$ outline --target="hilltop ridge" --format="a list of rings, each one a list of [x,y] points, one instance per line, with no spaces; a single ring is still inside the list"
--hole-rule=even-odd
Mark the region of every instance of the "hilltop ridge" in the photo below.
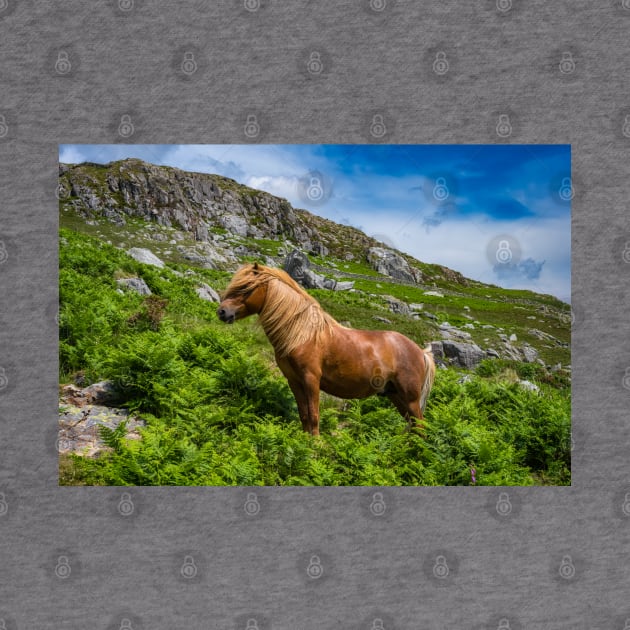
[[[87,220],[102,217],[117,225],[124,225],[128,219],[139,218],[166,227],[180,230],[199,242],[211,242],[217,229],[238,237],[286,241],[310,254],[328,256],[349,260],[363,260],[369,248],[381,246],[395,251],[411,265],[419,269],[430,284],[447,278],[449,283],[468,285],[472,282],[459,272],[440,265],[424,263],[367,235],[357,228],[332,221],[291,205],[287,200],[219,175],[184,171],[179,168],[150,164],[134,157],[102,165],[90,162],[75,165],[59,164],[59,195],[64,209],[71,208]]]

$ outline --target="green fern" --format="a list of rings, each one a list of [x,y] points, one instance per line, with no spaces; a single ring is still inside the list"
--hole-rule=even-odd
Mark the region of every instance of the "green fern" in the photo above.
[[[314,439],[302,431],[295,400],[273,361],[273,353],[261,329],[248,319],[231,328],[217,321],[214,308],[196,297],[194,280],[143,265],[105,243],[63,229],[64,243],[60,249],[60,380],[68,383],[78,371],[89,382],[110,378],[120,386],[123,407],[140,412],[146,421],[141,440],[125,440],[127,423],[99,429],[102,440],[112,451],[97,459],[64,457],[60,483],[125,485],[467,485],[473,483],[469,469],[476,468],[476,485],[570,484],[570,391],[561,375],[552,379],[537,366],[495,361],[484,362],[467,383],[458,383],[461,372],[439,369],[428,403],[423,437],[408,431],[407,424],[385,397],[345,402],[323,395],[321,403],[321,437]],[[118,294],[115,279],[123,275],[140,275],[165,307],[157,330],[128,323],[143,307],[141,297],[130,292]],[[541,392],[529,392],[506,380],[506,370],[538,383]],[[224,287],[230,274],[198,269],[200,275]],[[337,297],[356,306],[354,294]]]
[[[124,446],[124,439],[127,433],[127,421],[123,420],[113,429],[110,428],[104,425],[99,425],[98,429],[100,438],[101,438],[105,445],[113,449],[117,453],[121,453]]]

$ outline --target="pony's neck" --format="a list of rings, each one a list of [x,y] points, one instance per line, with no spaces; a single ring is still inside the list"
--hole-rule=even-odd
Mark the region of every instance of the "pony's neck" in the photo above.
[[[325,333],[330,332],[336,323],[332,317],[323,311],[317,302],[302,294],[278,279],[271,279],[267,286],[267,294],[259,314],[259,320],[264,331],[277,354],[285,356],[297,347],[314,339]]]

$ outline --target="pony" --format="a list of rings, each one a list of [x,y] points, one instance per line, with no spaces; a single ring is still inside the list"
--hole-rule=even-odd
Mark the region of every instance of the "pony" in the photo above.
[[[219,319],[228,324],[255,314],[275,352],[275,359],[296,400],[303,429],[313,435],[319,435],[319,404],[320,390],[343,399],[365,398],[372,395],[387,396],[411,427],[422,429],[423,414],[435,375],[435,365],[430,345],[423,350],[407,337],[395,331],[351,329],[340,324],[310,295],[283,270],[255,263],[242,266],[235,274],[221,297],[217,313]]]

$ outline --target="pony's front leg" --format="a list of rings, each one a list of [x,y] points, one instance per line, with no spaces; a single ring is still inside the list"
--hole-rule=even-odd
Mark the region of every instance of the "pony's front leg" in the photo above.
[[[304,392],[306,396],[308,417],[310,426],[310,433],[313,435],[319,435],[319,408],[320,386],[320,378],[313,375],[311,376],[305,376],[304,385]]]
[[[289,386],[296,400],[299,414],[303,430],[306,432],[310,432],[310,422],[308,408],[308,402],[301,382],[289,380],[288,381]]]
[[[297,403],[303,430],[313,435],[319,435],[319,398],[321,374],[317,369],[313,370],[306,362],[276,355],[277,364],[287,379],[288,383]]]

